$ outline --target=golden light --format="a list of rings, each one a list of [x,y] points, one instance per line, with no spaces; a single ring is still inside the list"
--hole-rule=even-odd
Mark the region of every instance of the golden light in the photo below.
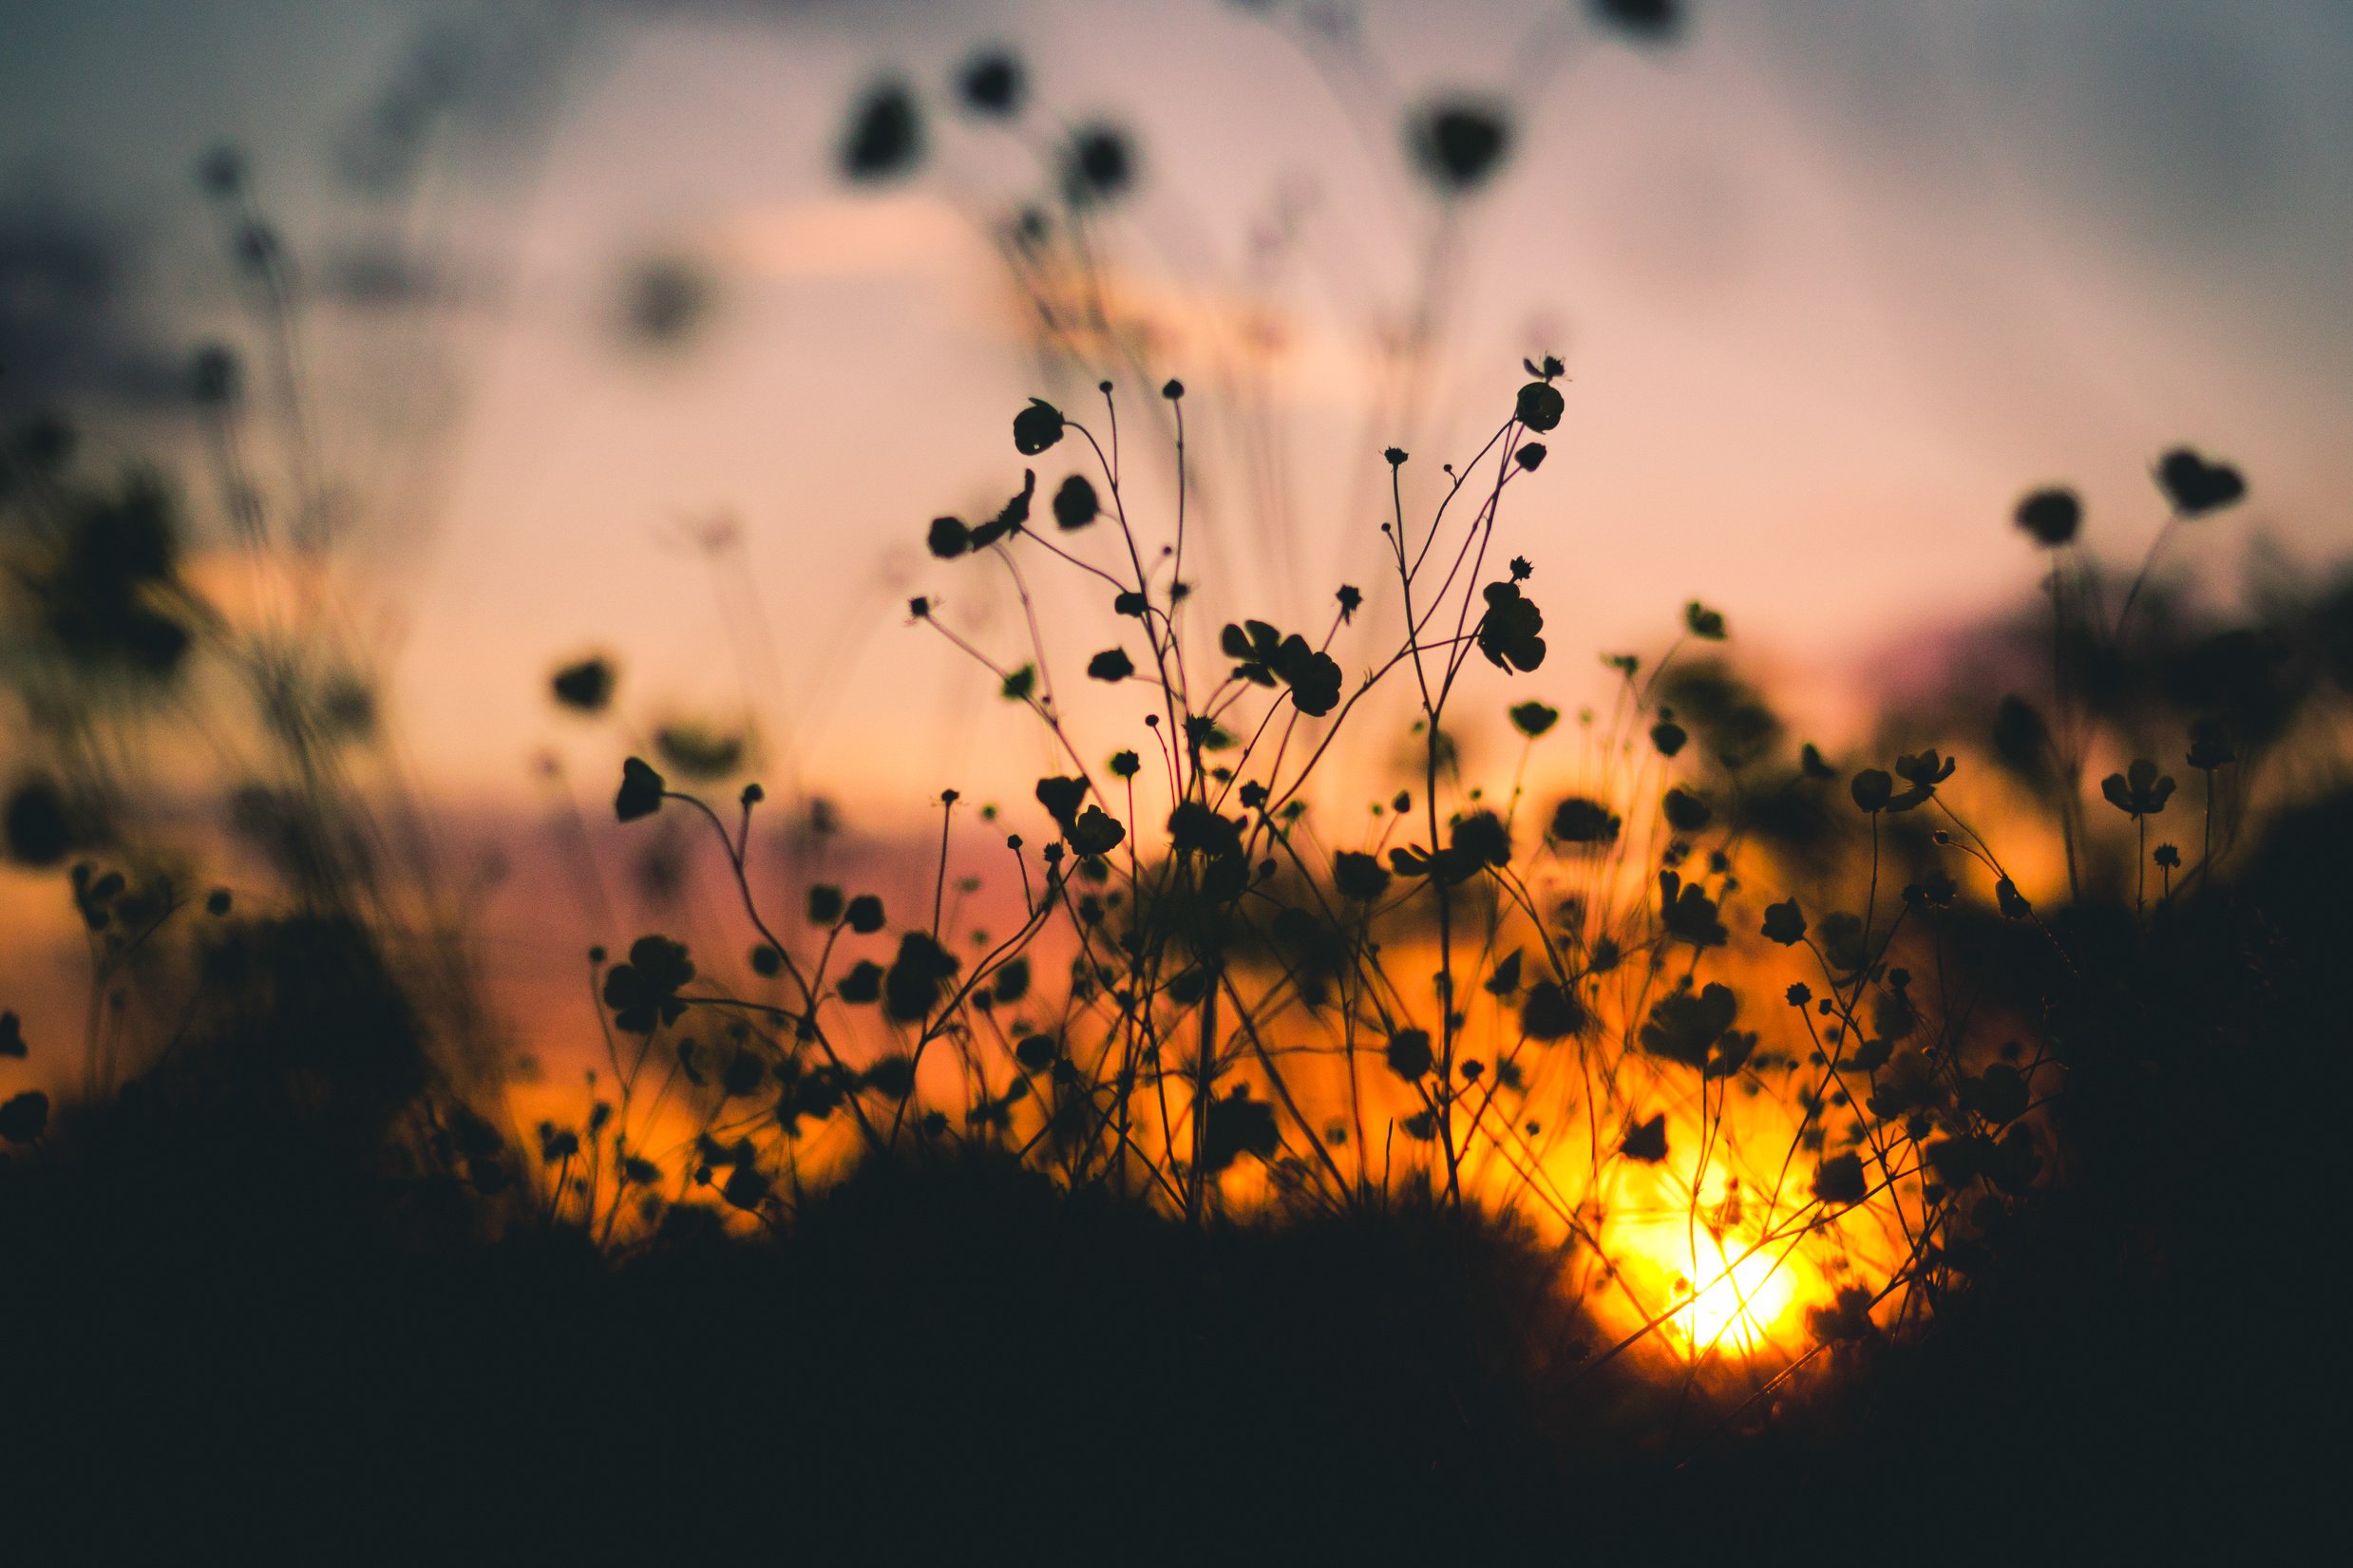
[[[1621,1174],[1621,1206],[1609,1211],[1596,1234],[1603,1270],[1587,1283],[1587,1297],[1618,1333],[1633,1333],[1647,1324],[1656,1328],[1657,1342],[1682,1359],[1794,1352],[1807,1340],[1806,1309],[1827,1303],[1832,1294],[1817,1247],[1769,1219],[1761,1203],[1716,1201],[1692,1208],[1671,1201],[1624,1201],[1638,1193],[1664,1200],[1673,1179],[1661,1168],[1642,1168]]]
[[[1696,1254],[1698,1265],[1670,1282],[1690,1291],[1691,1299],[1670,1321],[1669,1327],[1681,1342],[1697,1353],[1722,1348],[1749,1354],[1764,1345],[1791,1314],[1797,1301],[1796,1280],[1792,1265],[1777,1249],[1735,1237],[1728,1249],[1725,1239],[1703,1228],[1683,1251],[1686,1266]]]

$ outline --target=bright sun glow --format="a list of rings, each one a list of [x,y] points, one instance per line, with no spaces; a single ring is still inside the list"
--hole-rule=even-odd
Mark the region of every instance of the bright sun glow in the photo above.
[[[1675,1332],[1685,1344],[1698,1350],[1720,1349],[1750,1352],[1760,1347],[1795,1302],[1795,1278],[1787,1264],[1776,1267],[1777,1252],[1770,1247],[1750,1251],[1751,1243],[1735,1237],[1729,1250],[1722,1239],[1703,1230],[1698,1234],[1696,1294],[1671,1321]]]

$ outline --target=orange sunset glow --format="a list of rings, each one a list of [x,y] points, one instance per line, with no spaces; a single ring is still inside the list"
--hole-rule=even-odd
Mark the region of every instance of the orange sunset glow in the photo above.
[[[2353,842],[2353,21],[2296,0],[389,0],[364,7],[100,0],[0,16],[0,1540],[30,1560],[1479,1559],[1570,1550],[1679,1562],[1868,1550],[2073,1562],[2214,1539],[2216,1560],[2294,1560],[2326,1383],[2239,1342],[2259,1257],[2306,1256],[2325,1143],[2283,1123],[2334,1099]]]

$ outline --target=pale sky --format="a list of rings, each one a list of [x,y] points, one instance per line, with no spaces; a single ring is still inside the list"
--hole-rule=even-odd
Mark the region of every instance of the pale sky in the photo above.
[[[878,72],[901,72],[939,104],[946,74],[977,44],[1001,40],[1030,60],[1041,129],[1109,114],[1138,132],[1142,181],[1105,231],[1118,274],[1194,325],[1150,372],[1188,379],[1214,612],[1319,620],[1333,587],[1377,572],[1377,449],[1395,435],[1365,428],[1368,346],[1408,299],[1430,213],[1400,179],[1395,110],[1441,90],[1495,91],[1552,8],[1523,0],[1361,6],[1361,33],[1386,80],[1336,94],[1301,48],[1239,6],[1209,0],[985,4],[498,6],[22,0],[0,17],[0,236],[78,224],[145,258],[91,321],[104,353],[58,359],[64,392],[116,400],[111,451],[140,441],[139,367],[238,325],[189,168],[220,137],[246,143],[287,238],[321,280],[382,254],[432,263],[423,305],[322,308],[311,338],[332,463],[362,508],[351,557],[391,671],[393,719],[426,781],[457,794],[522,799],[534,754],[555,741],[599,768],[613,746],[566,734],[542,695],[556,659],[596,646],[622,660],[627,718],[739,710],[744,681],[685,526],[732,516],[782,679],[754,670],[772,739],[787,735],[815,783],[875,809],[1034,774],[1039,747],[939,641],[903,624],[907,595],[931,592],[1013,652],[1003,595],[920,554],[930,517],[993,506],[1020,482],[1007,422],[1028,395],[1080,396],[1040,380],[977,220],[1019,191],[1015,145],[935,112],[933,162],[885,194],[848,191],[831,166],[847,104]],[[2353,10],[2314,0],[1942,0],[1934,5],[1717,0],[1663,51],[1566,29],[1577,44],[1531,104],[1506,172],[1476,198],[1408,505],[1508,409],[1521,355],[1552,347],[1569,362],[1568,414],[1506,532],[1536,563],[1556,664],[1490,698],[1580,700],[1597,650],[1657,644],[1691,595],[1723,608],[1746,649],[1831,711],[1914,639],[2016,599],[2036,567],[2005,520],[2024,489],[2064,479],[2086,496],[2091,538],[2135,556],[2160,518],[2146,464],[2185,441],[2243,466],[2254,503],[2183,538],[2181,561],[2227,585],[2259,535],[2306,560],[2353,545]],[[675,351],[649,356],[611,330],[630,269],[655,256],[691,257],[715,289],[708,328]],[[349,186],[371,108],[423,92],[449,116],[400,201],[360,199]],[[1288,343],[1249,420],[1212,350],[1264,308]],[[1248,235],[1286,204],[1297,218],[1296,260],[1268,287],[1251,283]],[[1058,647],[1068,676],[1117,629],[1092,605]],[[1131,718],[1114,698],[1090,708],[1110,750]],[[449,38],[465,71],[430,68]]]

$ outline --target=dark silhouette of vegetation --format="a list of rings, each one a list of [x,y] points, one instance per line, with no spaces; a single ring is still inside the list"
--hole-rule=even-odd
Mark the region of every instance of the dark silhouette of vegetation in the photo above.
[[[5,803],[9,858],[50,885],[86,935],[87,1022],[75,1041],[0,1022],[0,1525],[25,1559],[179,1558],[233,1535],[248,1554],[617,1559],[637,1555],[1458,1558],[1533,1547],[1645,1558],[1869,1551],[2041,1556],[2080,1530],[2109,1553],[2228,1519],[2247,1547],[2303,1484],[2320,1395],[2249,1301],[2330,1241],[2292,1196],[2325,1192],[2326,1135],[2287,1125],[2282,1102],[2342,1103],[2353,582],[2326,583],[2222,619],[2163,570],[2167,540],[2244,502],[2248,477],[2186,446],[2152,464],[2163,520],[2128,577],[2071,489],[2037,488],[2011,514],[2047,565],[2041,605],[1957,639],[1951,689],[1896,708],[1850,756],[1798,739],[1738,655],[1725,611],[1691,600],[1660,650],[1609,653],[1606,709],[1554,707],[1574,635],[1543,609],[1549,562],[1513,526],[1568,408],[1550,355],[1494,387],[1492,433],[1414,509],[1402,444],[1360,463],[1387,491],[1374,589],[1336,582],[1313,615],[1207,617],[1183,383],[1141,374],[1014,410],[998,510],[920,522],[937,585],[906,610],[1053,748],[1053,770],[1004,806],[941,787],[926,899],[775,854],[826,830],[813,799],[777,837],[752,729],[680,717],[626,725],[618,659],[582,652],[532,678],[568,722],[640,738],[610,779],[612,814],[668,894],[716,865],[731,924],[613,930],[584,959],[596,1060],[570,1114],[519,1124],[462,921],[396,811],[353,782],[379,731],[363,661],[293,592],[258,631],[228,617],[190,578],[190,503],[161,473],[87,474],[55,420],[7,436],[5,672],[26,741]],[[332,538],[303,402],[294,272],[237,155],[200,168],[254,312],[266,400],[234,349],[204,349],[189,372],[231,536],[266,573]],[[217,678],[239,695],[218,730],[226,831],[263,872],[216,882],[155,822],[161,765],[131,743]],[[1129,131],[1096,121],[1040,141],[1041,203],[1017,218],[1007,265],[1049,307],[1066,283],[1038,258],[1133,194],[1152,168]],[[1405,115],[1403,147],[1446,236],[1514,154],[1510,105],[1465,95]],[[944,126],[915,85],[884,79],[855,102],[834,158],[853,182],[914,178]],[[1135,702],[1117,734],[1088,730],[1063,701],[1040,617],[1085,604],[1086,679]],[[1032,112],[1025,63],[991,47],[948,80],[966,130]],[[1001,839],[996,931],[957,917],[958,812]],[[1141,358],[1136,341],[1044,311],[1066,364]],[[1677,37],[1679,6],[1596,0],[1593,17],[1638,44]],[[961,617],[959,583],[998,573],[1024,613],[1010,635]],[[1337,736],[1372,728],[1406,760],[1392,777],[1337,779]],[[1484,718],[1515,741],[1509,777],[1477,777],[1459,743]],[[684,331],[702,304],[653,291],[634,306],[649,338]],[[293,457],[266,477],[245,456],[265,399]],[[1133,469],[1147,439],[1174,473],[1159,518]]]

